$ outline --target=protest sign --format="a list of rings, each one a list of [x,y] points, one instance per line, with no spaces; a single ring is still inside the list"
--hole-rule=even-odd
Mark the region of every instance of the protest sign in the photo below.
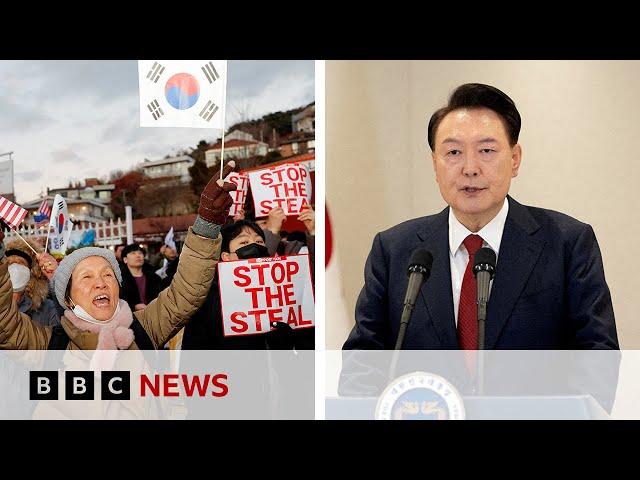
[[[304,165],[297,163],[292,163],[255,171],[249,173],[250,181],[254,203],[256,217],[266,216],[274,208],[281,207],[287,215],[295,215],[300,213],[303,206],[310,203],[312,196],[312,185],[308,168]]]
[[[233,204],[230,209],[229,216],[235,216],[244,206],[248,191],[249,179],[248,175],[237,172],[231,172],[223,181],[234,183],[237,187],[236,191],[229,192],[233,200]]]
[[[224,335],[231,336],[263,334],[271,330],[271,322],[284,322],[294,329],[314,327],[314,301],[308,255],[293,255],[282,257],[269,257],[218,263],[219,283]]]

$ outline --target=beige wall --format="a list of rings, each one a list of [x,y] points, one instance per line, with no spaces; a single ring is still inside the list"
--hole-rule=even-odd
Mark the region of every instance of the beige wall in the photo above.
[[[559,210],[593,226],[601,247],[607,280],[611,289],[621,345],[625,349],[640,348],[640,325],[636,311],[640,303],[640,256],[636,256],[636,238],[640,239],[640,158],[640,61],[327,61],[326,69],[326,195],[340,261],[345,302],[351,321],[358,292],[362,286],[364,263],[375,234],[404,220],[437,212],[445,206],[435,182],[426,135],[427,123],[434,110],[444,105],[450,92],[458,85],[469,82],[489,83],[506,92],[515,102],[522,116],[520,143],[523,148],[523,160],[519,175],[512,184],[511,194],[521,203]],[[327,348],[340,348],[351,326],[332,321],[330,314],[327,319]]]

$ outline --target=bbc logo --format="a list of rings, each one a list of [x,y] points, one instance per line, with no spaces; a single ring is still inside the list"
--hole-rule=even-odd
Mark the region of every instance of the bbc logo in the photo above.
[[[94,382],[95,371],[65,371],[65,378],[64,400],[94,400]],[[130,400],[130,371],[102,371],[100,380],[101,400]],[[30,371],[30,400],[58,400],[59,394],[59,371]]]

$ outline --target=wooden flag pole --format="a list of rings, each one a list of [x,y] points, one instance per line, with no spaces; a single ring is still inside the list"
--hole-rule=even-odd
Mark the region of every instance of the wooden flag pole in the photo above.
[[[45,248],[44,252],[46,253],[48,248],[49,235],[51,230],[51,226],[49,223],[48,228],[48,229],[46,241]]]
[[[224,81],[223,94],[222,117],[222,132],[221,149],[221,153],[220,164],[221,162],[220,171],[220,179],[223,180],[224,151],[225,139],[226,113],[226,106],[227,100],[226,96],[227,86],[228,70],[228,66],[229,62],[227,61],[226,65]]]
[[[37,253],[34,248],[18,233],[17,228],[13,230],[20,239],[32,250],[35,255],[38,255],[38,251]]]

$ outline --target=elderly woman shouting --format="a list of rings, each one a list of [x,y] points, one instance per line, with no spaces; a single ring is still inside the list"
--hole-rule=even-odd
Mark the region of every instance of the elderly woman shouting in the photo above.
[[[92,247],[78,249],[64,258],[53,274],[52,286],[56,299],[65,308],[60,327],[43,327],[20,311],[12,297],[12,288],[0,230],[0,349],[27,349],[32,350],[58,348],[89,350],[102,350],[158,348],[174,336],[203,303],[211,286],[221,247],[220,226],[225,223],[232,200],[228,192],[236,188],[234,184],[211,179],[202,193],[195,223],[189,230],[180,258],[177,272],[170,286],[143,310],[132,313],[127,303],[119,298],[122,276],[114,254],[108,249]],[[51,257],[45,254],[39,257],[43,270],[51,273]],[[230,161],[222,173],[225,177],[236,165]]]

